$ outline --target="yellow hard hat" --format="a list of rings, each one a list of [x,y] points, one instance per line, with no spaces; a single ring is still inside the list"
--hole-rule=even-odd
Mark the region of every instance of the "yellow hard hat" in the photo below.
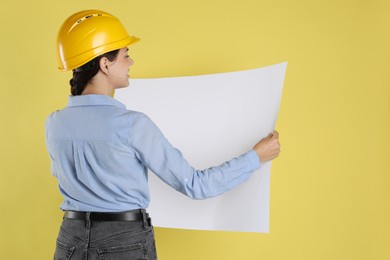
[[[97,10],[86,10],[74,14],[67,19],[60,28],[57,39],[57,52],[59,65],[59,69],[63,71],[71,70],[79,67],[100,55],[117,49],[123,48],[140,40],[138,37],[130,36],[128,34],[118,19],[112,15],[103,11]]]

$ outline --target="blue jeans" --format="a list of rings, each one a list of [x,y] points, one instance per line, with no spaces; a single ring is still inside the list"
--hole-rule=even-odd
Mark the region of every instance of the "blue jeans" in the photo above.
[[[56,243],[56,247],[54,260],[63,260],[67,259],[78,260],[113,260],[130,259],[157,260],[154,235],[154,231],[149,219],[144,214],[144,219],[139,221],[104,221],[78,220],[64,218],[62,223]]]

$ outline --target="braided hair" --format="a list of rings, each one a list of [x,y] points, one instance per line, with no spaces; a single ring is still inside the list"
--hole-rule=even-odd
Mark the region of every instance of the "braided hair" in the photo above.
[[[71,88],[71,92],[72,96],[81,95],[84,90],[86,86],[90,81],[99,71],[100,67],[99,68],[99,63],[101,58],[105,57],[110,61],[114,61],[116,58],[119,52],[119,50],[115,50],[103,54],[97,57],[85,64],[73,70],[73,77],[70,81]]]

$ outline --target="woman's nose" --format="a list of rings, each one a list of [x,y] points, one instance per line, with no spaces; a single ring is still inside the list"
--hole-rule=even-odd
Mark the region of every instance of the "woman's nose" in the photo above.
[[[133,61],[130,57],[129,59],[130,65],[131,67],[134,63],[134,59]]]

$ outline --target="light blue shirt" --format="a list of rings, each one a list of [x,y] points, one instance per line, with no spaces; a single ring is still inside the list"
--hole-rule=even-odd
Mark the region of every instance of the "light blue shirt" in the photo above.
[[[233,188],[249,178],[252,172],[261,166],[256,152],[252,150],[219,166],[213,167],[203,170],[197,170],[188,164],[180,151],[173,147],[154,123],[143,113],[126,110],[125,105],[107,95],[83,95],[81,96],[70,96],[68,106],[49,115],[46,121],[46,142],[51,161],[51,172],[58,180],[59,188],[64,200],[61,206],[62,210],[90,211],[99,212],[116,212],[148,207],[150,199],[149,194],[147,168],[151,170],[163,181],[178,191],[194,199],[203,199],[219,195]]]

